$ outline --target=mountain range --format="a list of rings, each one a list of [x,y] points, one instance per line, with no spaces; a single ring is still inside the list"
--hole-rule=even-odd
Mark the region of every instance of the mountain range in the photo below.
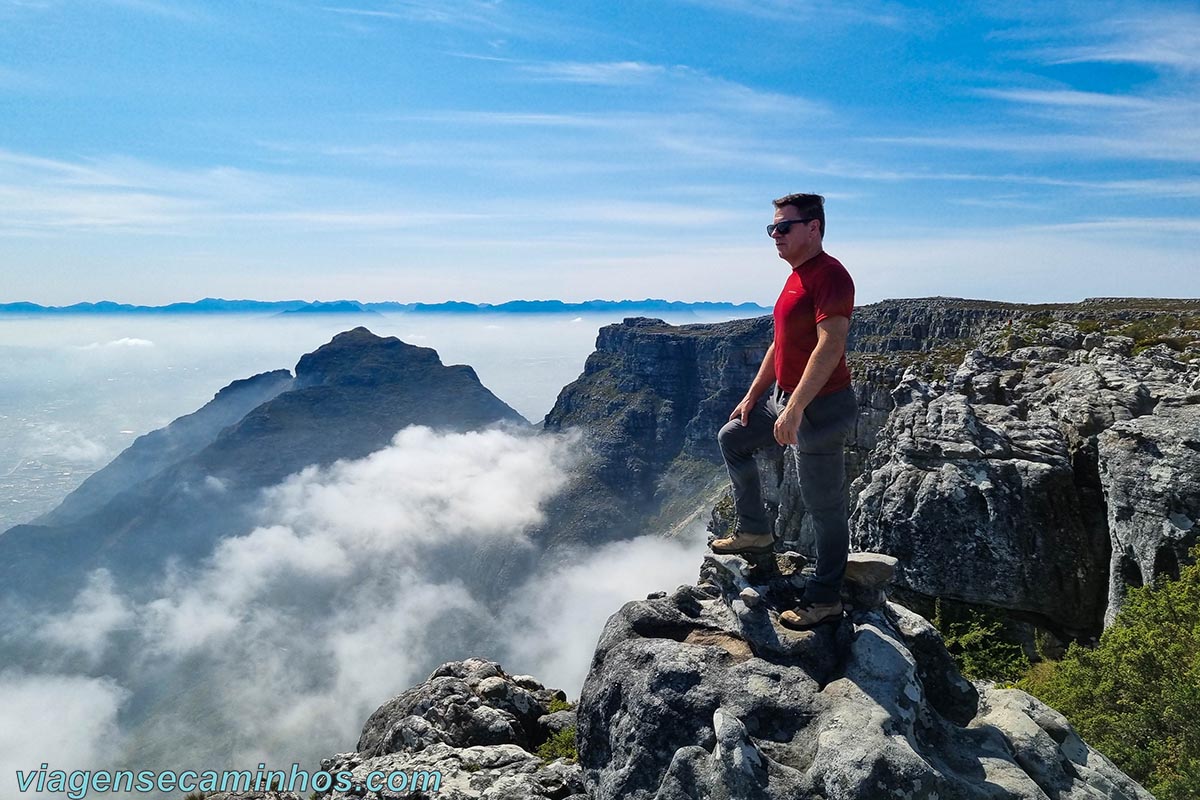
[[[220,314],[225,313],[284,314],[334,314],[417,313],[458,314],[489,313],[541,314],[571,313],[576,314],[624,313],[633,314],[691,313],[748,315],[769,310],[752,303],[700,302],[667,301],[658,299],[630,300],[592,300],[580,302],[566,302],[558,300],[515,300],[497,304],[450,301],[435,303],[361,302],[353,300],[321,301],[286,300],[282,301],[234,300],[206,298],[195,302],[180,302],[159,306],[134,305],[107,301],[77,303],[65,306],[45,306],[29,302],[0,303],[0,314],[40,315],[47,314]]]

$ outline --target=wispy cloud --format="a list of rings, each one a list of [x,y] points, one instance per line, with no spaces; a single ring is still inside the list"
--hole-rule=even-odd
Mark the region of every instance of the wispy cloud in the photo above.
[[[831,2],[824,0],[816,2],[797,2],[793,0],[679,0],[683,3],[774,22],[796,22],[802,15],[805,25],[854,24],[865,24],[900,30],[910,24],[910,20],[917,12],[903,10],[892,4],[869,2],[850,4]]]
[[[321,7],[322,11],[362,22],[377,21],[381,23],[411,23],[504,38],[554,40],[561,38],[572,32],[570,28],[552,15],[531,6],[517,6],[498,0],[464,0],[451,4],[435,0],[384,0],[376,3],[353,5],[330,5]]]
[[[1136,161],[1200,162],[1200,131],[1192,129],[1145,131],[1146,135],[1110,133],[1077,133],[1061,135],[999,131],[965,131],[941,136],[925,136],[865,137],[861,141],[925,148],[1066,156],[1081,162],[1100,161],[1108,159],[1124,159]]]
[[[1165,7],[1139,9],[1136,14],[1129,13],[1127,6],[1121,6],[1121,11],[1104,19],[1084,24],[1081,28],[1095,42],[1050,46],[1040,52],[1049,63],[1118,63],[1141,64],[1189,72],[1200,71],[1200,12],[1190,9],[1173,9]]]
[[[665,65],[633,61],[614,61],[610,62],[533,62],[520,65],[519,70],[540,80],[608,86],[643,86],[652,90],[655,104],[659,107],[686,109],[692,113],[707,111],[771,115],[777,118],[799,114],[809,117],[828,117],[832,112],[826,104],[794,95],[758,88],[716,76],[687,65]]]
[[[1051,224],[1036,226],[1036,230],[1059,231],[1069,232],[1073,231],[1086,232],[1096,231],[1121,232],[1140,234],[1200,234],[1200,219],[1192,218],[1168,218],[1124,217],[1122,218]],[[1200,266],[1200,257],[1197,257],[1197,266]]]
[[[1132,96],[1070,90],[998,89],[978,89],[975,94],[983,96],[1019,103],[1071,108],[1143,110],[1154,110],[1160,107],[1157,102],[1148,99]]]
[[[322,10],[333,13],[352,16],[402,20],[460,27],[482,24],[494,26],[499,24],[501,3],[494,0],[466,0],[451,6],[431,0],[392,0],[376,7],[323,6]]]
[[[643,83],[666,74],[667,68],[658,65],[629,61],[615,62],[587,63],[575,62],[551,62],[522,65],[521,70],[536,77],[554,81],[603,85],[626,85],[634,83]]]

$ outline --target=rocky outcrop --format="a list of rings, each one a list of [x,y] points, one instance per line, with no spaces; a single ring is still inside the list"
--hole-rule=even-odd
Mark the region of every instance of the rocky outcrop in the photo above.
[[[27,604],[52,606],[72,598],[89,571],[102,566],[132,590],[150,585],[170,558],[190,564],[207,555],[219,538],[251,530],[257,493],[310,465],[326,466],[339,459],[361,458],[386,446],[398,430],[416,423],[442,429],[469,430],[500,422],[525,423],[520,416],[483,386],[470,366],[443,366],[434,350],[376,336],[362,327],[343,333],[298,362],[294,379],[282,370],[230,385],[202,410],[140,440],[130,451],[93,476],[40,524],[16,526],[0,537],[0,592]]]
[[[855,546],[889,553],[901,558],[900,585],[921,594],[990,605],[1033,616],[1036,621],[1072,636],[1094,635],[1119,607],[1125,587],[1171,571],[1196,540],[1195,520],[1200,519],[1200,449],[1197,445],[1200,364],[1162,345],[1132,356],[1133,341],[1064,324],[1016,325],[999,330],[968,354],[946,384],[920,379],[910,371],[892,393],[896,404],[861,479],[850,489],[856,500],[851,529]]]
[[[1200,538],[1200,385],[1192,384],[1195,393],[1184,398],[1185,405],[1166,398],[1150,414],[1116,423],[1097,437],[1098,473],[1107,503],[1107,521],[1112,553],[1105,624],[1111,623],[1129,586],[1139,586],[1161,577],[1179,578],[1179,565],[1189,558],[1189,551]]]
[[[779,626],[778,613],[796,603],[805,579],[796,556],[778,556],[752,563],[733,556],[707,557],[700,583],[625,606],[606,624],[578,707],[580,759],[589,796],[595,800],[753,799],[819,797],[831,800],[874,800],[881,797],[939,798],[1136,798],[1149,800],[1151,796],[1080,739],[1062,716],[1022,691],[972,685],[959,675],[938,634],[926,620],[883,597],[875,584],[889,564],[855,567],[860,583],[848,585],[849,614],[844,620],[799,633]]]
[[[368,772],[437,773],[441,778],[434,796],[448,800],[559,800],[585,798],[580,767],[566,758],[542,759],[535,752],[572,711],[550,711],[552,703],[566,700],[563,691],[547,688],[530,676],[509,676],[494,662],[478,659],[442,664],[423,684],[409,689],[380,707],[366,722],[355,753],[339,754],[323,761],[320,768],[332,774],[351,772],[358,788],[330,793],[332,800],[361,797]]]

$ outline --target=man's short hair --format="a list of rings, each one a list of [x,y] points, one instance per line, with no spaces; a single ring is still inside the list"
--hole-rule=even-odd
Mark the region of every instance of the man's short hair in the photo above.
[[[819,220],[820,234],[824,237],[826,225],[824,209],[824,197],[818,194],[793,193],[777,199],[772,202],[777,209],[790,205],[796,207],[802,218],[810,217]]]

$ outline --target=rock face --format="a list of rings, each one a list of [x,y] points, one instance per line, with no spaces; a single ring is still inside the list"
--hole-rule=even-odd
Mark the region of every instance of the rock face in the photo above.
[[[795,571],[796,556],[770,557],[753,564],[735,556],[709,556],[697,586],[682,586],[669,596],[627,604],[606,624],[578,708],[580,757],[589,797],[595,800],[749,799],[819,797],[831,800],[872,800],[883,797],[938,798],[1145,798],[1151,796],[1083,742],[1062,716],[1023,692],[972,685],[959,675],[937,632],[923,618],[883,598],[877,585],[888,564],[868,563],[855,568],[864,585],[848,584],[845,601],[855,603],[844,620],[801,633],[780,627],[777,615],[795,604],[805,576]],[[752,605],[742,599],[748,589],[758,598]]]
[[[896,404],[860,479],[853,487],[852,539],[856,547],[890,553],[901,559],[900,585],[921,594],[986,604],[1033,616],[1039,622],[1073,636],[1095,635],[1118,609],[1126,587],[1175,570],[1196,538],[1200,507],[1200,365],[1161,345],[1132,356],[1130,338],[1081,333],[1074,325],[1054,324],[1037,327],[1019,324],[995,333],[969,354],[945,385],[907,374],[892,394]]]
[[[1184,406],[1166,398],[1156,406],[1152,414],[1116,423],[1096,437],[1100,479],[1107,502],[1107,522],[1111,542],[1112,556],[1105,624],[1111,623],[1129,586],[1139,586],[1161,576],[1179,578],[1179,566],[1200,534],[1200,395],[1186,396]],[[1200,386],[1192,385],[1200,394]]]
[[[530,676],[509,676],[494,662],[470,659],[441,665],[424,684],[409,689],[380,707],[366,722],[355,753],[337,755],[323,761],[320,767],[329,773],[351,772],[360,787],[372,771],[438,772],[441,776],[440,787],[429,795],[450,800],[564,800],[568,798],[585,799],[580,766],[563,758],[545,761],[534,752],[574,711],[549,712],[552,700],[566,700],[563,691],[546,688]],[[361,797],[363,791],[331,792],[332,800]]]
[[[158,576],[167,559],[178,558],[188,563],[207,555],[218,538],[247,531],[253,526],[252,505],[259,491],[312,464],[327,465],[338,459],[358,459],[386,446],[397,431],[413,423],[464,431],[503,421],[525,424],[520,416],[481,385],[471,367],[442,365],[435,351],[403,343],[394,337],[380,338],[361,327],[341,334],[297,363],[295,378],[281,370],[227,386],[203,409],[139,440],[107,467],[95,474],[38,524],[13,527],[0,538],[0,591],[29,604],[57,604],[72,597],[88,571],[104,566],[131,588]]]
[[[718,488],[723,469],[716,443],[716,433],[753,378],[771,338],[771,319],[764,317],[723,323],[670,326],[660,320],[632,318],[600,330],[595,351],[588,359],[581,377],[563,389],[543,425],[551,433],[572,428],[583,430],[590,457],[578,477],[549,509],[546,538],[553,544],[565,535],[584,545],[630,537],[653,524],[654,518],[676,519],[703,502]]]

